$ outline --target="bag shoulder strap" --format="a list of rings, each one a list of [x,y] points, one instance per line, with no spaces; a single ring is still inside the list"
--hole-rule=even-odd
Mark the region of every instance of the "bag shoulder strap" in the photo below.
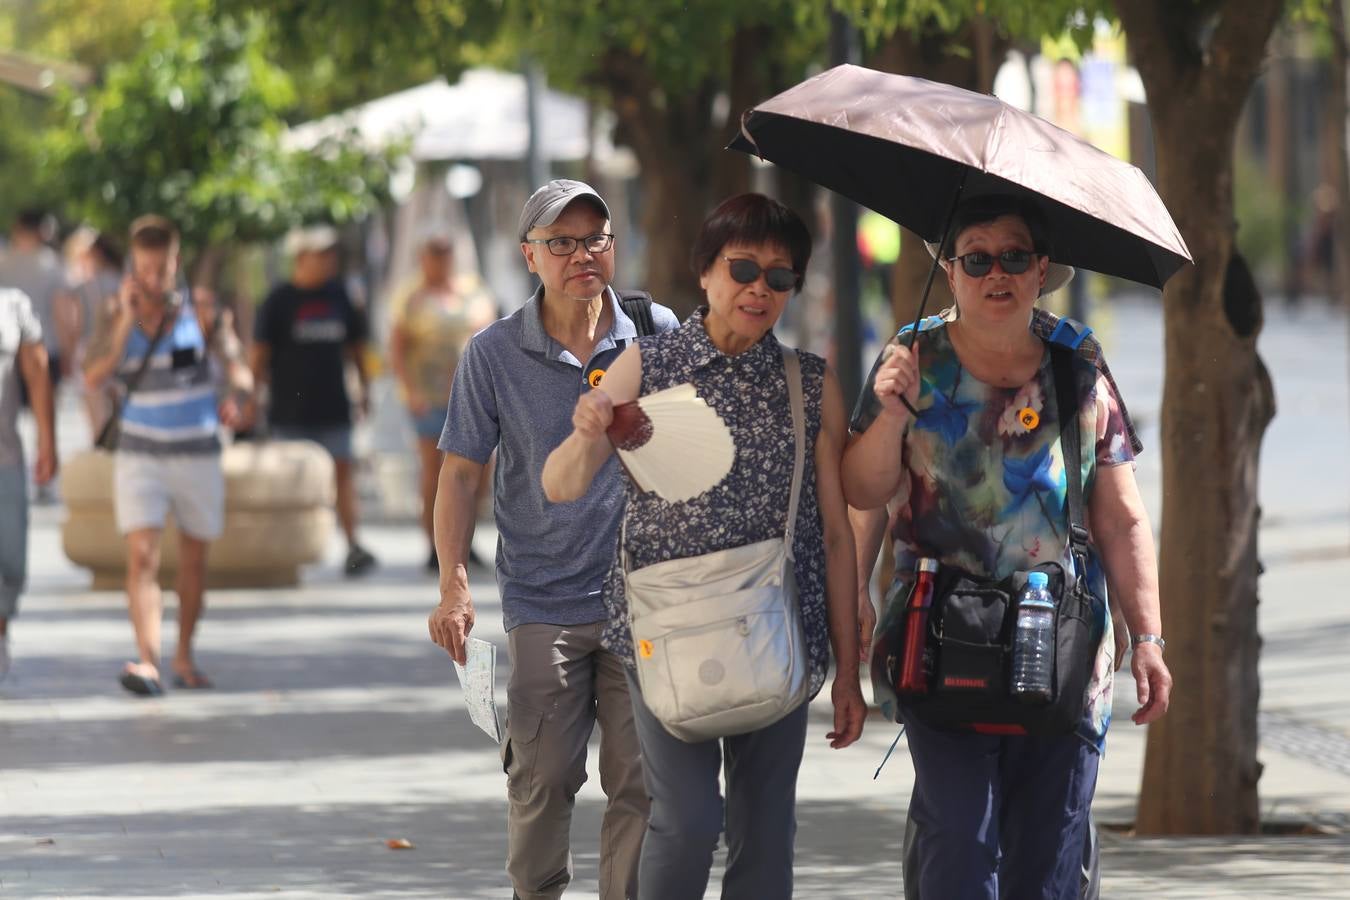
[[[1082,478],[1081,435],[1078,411],[1078,393],[1074,369],[1074,351],[1063,344],[1051,341],[1050,349],[1060,430],[1060,437],[1065,463],[1069,528],[1069,540],[1075,550],[1085,554],[1088,547],[1088,534],[1085,524]]]
[[[142,358],[138,367],[126,384],[126,390],[113,413],[104,424],[95,442],[95,446],[103,446],[113,431],[119,424],[133,393],[144,378],[154,354],[166,332],[169,319],[177,317],[177,312],[172,316],[166,311]]]
[[[781,347],[783,357],[793,423],[795,449],[793,474],[785,533],[786,550],[789,558],[794,558],[793,549],[801,487],[804,475],[806,439],[805,416],[800,358],[796,350],[785,345]]]
[[[633,290],[617,291],[621,307],[626,315],[632,320],[636,328],[638,336],[649,336],[657,333],[652,311],[653,299],[649,292]]]

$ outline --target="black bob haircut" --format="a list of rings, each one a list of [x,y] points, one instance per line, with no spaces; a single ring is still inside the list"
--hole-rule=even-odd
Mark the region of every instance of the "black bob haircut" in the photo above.
[[[1025,222],[1032,237],[1033,249],[1036,253],[1053,258],[1053,251],[1044,214],[1039,205],[1029,197],[1010,195],[984,195],[968,199],[960,203],[954,215],[949,233],[941,255],[943,259],[948,259],[954,255],[956,240],[964,230],[974,225],[986,224],[1008,215],[1017,216]]]
[[[779,246],[787,251],[797,276],[795,290],[801,290],[812,247],[810,233],[802,219],[784,204],[759,193],[747,193],[734,196],[722,202],[704,221],[692,249],[690,260],[695,274],[702,275],[712,268],[726,246],[733,244],[749,245],[770,244]]]

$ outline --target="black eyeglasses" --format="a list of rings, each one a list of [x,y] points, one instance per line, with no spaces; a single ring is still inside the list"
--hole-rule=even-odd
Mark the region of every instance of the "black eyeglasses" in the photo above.
[[[548,239],[526,239],[524,243],[537,244],[545,244],[552,255],[563,257],[572,255],[576,250],[579,244],[584,246],[587,251],[594,254],[604,253],[611,249],[614,241],[614,235],[606,233],[595,233],[582,238],[568,237],[556,237]]]
[[[752,259],[723,257],[728,262],[730,275],[735,282],[742,284],[753,284],[763,272],[768,287],[775,292],[789,292],[797,286],[798,276],[794,270],[783,267],[765,269]]]
[[[996,259],[1004,273],[1011,275],[1019,275],[1027,271],[1033,257],[1038,255],[1034,251],[1018,250],[1007,250],[996,256],[982,251],[971,252],[960,256],[950,257],[949,261],[959,261],[965,273],[971,277],[978,278],[987,275],[991,270]]]

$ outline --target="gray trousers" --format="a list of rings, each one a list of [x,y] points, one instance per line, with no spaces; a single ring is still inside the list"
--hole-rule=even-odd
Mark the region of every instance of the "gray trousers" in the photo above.
[[[0,466],[0,620],[14,617],[17,611],[19,597],[25,586],[27,567],[28,506],[26,473],[22,465]]]
[[[804,703],[784,718],[756,732],[689,744],[669,734],[643,703],[636,683],[630,674],[630,689],[652,807],[650,822],[642,850],[639,879],[641,900],[702,900],[708,884],[714,851],[725,828],[728,855],[721,896],[725,900],[787,900],[792,896],[796,784],[805,744],[808,703]],[[726,801],[719,792],[719,776],[725,756]]]
[[[519,625],[507,634],[512,667],[508,687],[508,722],[501,752],[509,796],[507,871],[519,900],[553,900],[560,897],[574,875],[569,838],[574,797],[586,780],[587,744],[597,720],[601,730],[599,766],[602,788],[608,800],[600,834],[599,883],[601,900],[628,900],[637,896],[638,861],[649,805],[623,662],[600,645],[603,622],[569,627],[540,624]]]

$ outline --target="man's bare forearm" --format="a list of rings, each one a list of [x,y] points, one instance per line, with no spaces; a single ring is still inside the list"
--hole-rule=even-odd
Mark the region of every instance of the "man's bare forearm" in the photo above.
[[[434,541],[442,573],[453,572],[455,565],[467,565],[470,545],[476,521],[477,491],[485,466],[448,453],[441,467],[434,507]]]
[[[55,429],[54,394],[50,378],[48,353],[42,343],[22,344],[19,350],[19,364],[29,396],[30,407],[35,421],[39,446],[55,448]]]
[[[124,354],[131,327],[130,320],[124,322],[111,316],[102,316],[99,320],[88,346],[83,366],[83,374],[86,385],[92,388],[98,387],[115,373]]]

